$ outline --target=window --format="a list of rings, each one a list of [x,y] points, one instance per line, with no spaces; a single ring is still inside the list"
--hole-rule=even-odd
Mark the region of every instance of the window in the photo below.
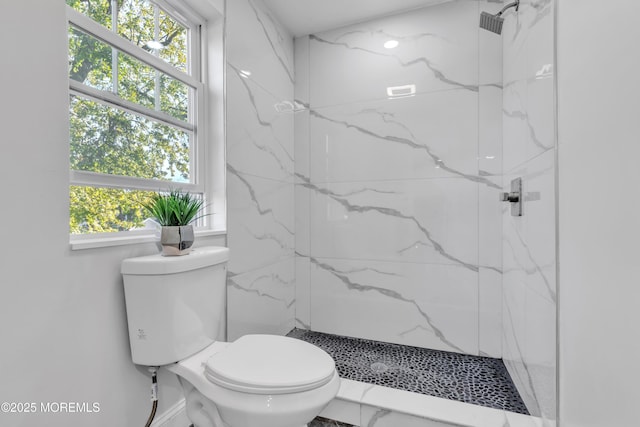
[[[200,24],[186,18],[167,1],[123,0],[66,0],[69,24],[70,154],[70,230],[72,234],[120,232],[144,228],[147,216],[140,203],[154,192],[180,189],[204,196],[204,137],[199,125],[204,109],[204,90],[201,68]]]

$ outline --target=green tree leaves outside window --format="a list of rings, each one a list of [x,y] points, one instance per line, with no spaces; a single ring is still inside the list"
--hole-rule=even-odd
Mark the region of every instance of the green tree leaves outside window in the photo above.
[[[190,133],[170,125],[161,123],[115,107],[73,94],[70,99],[70,161],[72,170],[154,179],[179,183],[190,180]],[[115,49],[103,42],[70,26],[69,33],[69,78],[88,86],[113,93],[121,98],[153,110],[162,111],[177,119],[185,121],[189,119],[189,88],[184,84]],[[67,4],[107,28],[114,30],[121,36],[186,73],[188,66],[188,30],[152,3],[144,0],[67,0]],[[143,221],[149,216],[141,204],[155,192],[120,189],[70,186],[70,233],[114,232],[143,227]]]

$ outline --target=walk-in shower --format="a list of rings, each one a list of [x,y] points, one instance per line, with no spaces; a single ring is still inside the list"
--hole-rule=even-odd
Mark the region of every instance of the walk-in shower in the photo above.
[[[376,426],[409,425],[390,421],[401,414],[432,419],[439,410],[424,402],[435,402],[456,408],[442,414],[448,424],[475,425],[457,418],[465,410],[502,416],[501,423],[476,425],[506,425],[504,419],[528,417],[510,408],[477,405],[415,392],[427,383],[447,395],[468,397],[462,384],[483,375],[413,380],[411,374],[434,373],[439,365],[417,356],[440,354],[458,373],[470,366],[465,360],[496,362],[501,359],[530,416],[554,420],[555,300],[554,227],[543,222],[553,216],[553,149],[552,80],[536,72],[554,66],[550,38],[553,28],[552,3],[531,4],[514,0],[453,1],[425,0],[424,7],[361,18],[346,27],[328,27],[289,38],[268,6],[279,0],[236,0],[227,3],[227,135],[228,241],[231,253],[228,282],[228,340],[255,333],[287,334],[294,330],[367,341],[368,348],[340,346],[342,360],[361,376],[345,379],[345,394],[337,403],[369,406],[370,412],[354,409],[354,422],[328,410],[322,417],[364,426],[382,411],[391,411]],[[498,197],[516,177],[522,177],[527,204],[524,216],[512,216]],[[400,363],[377,351],[382,347],[403,356]],[[471,386],[476,390],[497,390],[489,380]],[[401,407],[390,396],[403,396],[411,402]],[[528,197],[536,191],[542,196],[534,201]],[[480,28],[505,35],[498,38]],[[306,8],[296,13],[302,22]],[[393,388],[390,383],[415,387]]]
[[[502,14],[507,10],[514,7],[517,12],[520,4],[520,0],[515,1],[504,7],[501,11],[494,15],[487,12],[482,12],[480,19],[480,27],[489,31],[493,32],[497,34],[501,34],[504,20],[504,18],[502,18]]]

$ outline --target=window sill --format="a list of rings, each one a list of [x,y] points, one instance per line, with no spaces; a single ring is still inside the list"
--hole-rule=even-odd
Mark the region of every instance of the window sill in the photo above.
[[[157,234],[146,232],[142,233],[132,234],[133,232],[126,233],[108,233],[93,235],[70,235],[70,247],[72,251],[90,249],[138,244],[149,243],[154,243],[158,242],[159,238]],[[226,234],[226,230],[203,229],[199,230],[195,230],[195,237],[218,236]]]

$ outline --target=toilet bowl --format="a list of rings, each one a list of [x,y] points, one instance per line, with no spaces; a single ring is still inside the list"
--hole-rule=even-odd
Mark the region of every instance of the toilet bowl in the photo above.
[[[337,393],[340,383],[333,360],[328,354],[314,346],[302,341],[287,337],[268,335],[246,335],[231,343],[217,342],[198,353],[166,368],[177,375],[185,393],[187,414],[196,427],[300,427],[314,419]]]
[[[304,341],[276,335],[246,335],[233,342],[224,342],[225,317],[227,248],[210,247],[194,249],[189,255],[178,257],[166,257],[155,255],[124,260],[121,269],[123,275],[127,316],[132,359],[135,364],[147,366],[159,366],[177,375],[184,391],[187,415],[196,427],[301,427],[316,417],[338,392],[340,382],[333,359],[321,349]]]

